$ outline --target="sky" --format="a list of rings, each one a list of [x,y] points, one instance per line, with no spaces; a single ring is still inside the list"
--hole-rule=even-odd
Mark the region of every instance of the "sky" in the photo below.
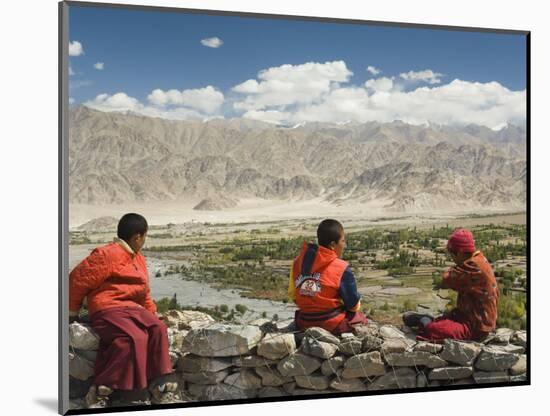
[[[71,105],[82,104],[103,111],[131,111],[145,115],[174,119],[202,119],[242,117],[287,125],[316,121],[343,123],[351,120],[360,122],[401,120],[416,125],[432,123],[450,125],[480,124],[496,130],[509,124],[524,125],[526,116],[526,37],[519,34],[456,31],[249,17],[69,6],[69,95]]]

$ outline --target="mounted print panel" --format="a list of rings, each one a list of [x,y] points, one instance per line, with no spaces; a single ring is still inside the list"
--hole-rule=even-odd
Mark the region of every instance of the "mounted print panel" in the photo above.
[[[74,414],[275,401],[519,385],[529,384],[529,32],[140,6],[76,2],[60,2],[60,192],[62,196],[60,242],[60,414]]]

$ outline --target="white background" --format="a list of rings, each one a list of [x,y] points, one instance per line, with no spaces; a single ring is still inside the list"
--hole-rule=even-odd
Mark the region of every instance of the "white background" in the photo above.
[[[58,138],[57,103],[57,5],[55,0],[13,0],[2,2],[0,14],[1,47],[0,132],[1,213],[0,218],[0,280],[0,349],[1,415],[23,414],[28,415],[55,414],[57,405],[57,312],[58,308],[57,233],[57,142]],[[371,20],[530,30],[532,34],[532,143],[531,169],[532,179],[532,272],[532,334],[532,386],[522,387],[317,400],[160,411],[124,414],[203,415],[222,412],[227,415],[292,414],[303,412],[309,415],[360,414],[391,414],[402,412],[445,415],[502,414],[543,413],[548,404],[542,401],[549,392],[550,363],[549,322],[550,277],[545,266],[548,243],[548,193],[547,170],[549,113],[547,106],[549,67],[549,13],[544,10],[545,1],[465,0],[449,2],[412,0],[371,2],[346,0],[319,1],[279,0],[249,1],[242,0],[152,1],[138,0],[142,4],[269,13],[352,18]]]

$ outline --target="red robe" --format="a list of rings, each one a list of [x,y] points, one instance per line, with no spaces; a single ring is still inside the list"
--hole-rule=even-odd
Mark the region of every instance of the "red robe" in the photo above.
[[[71,271],[70,276],[69,310],[74,313],[80,309],[83,298],[87,297],[92,328],[100,336],[100,344],[95,365],[95,375],[94,384],[107,386],[114,389],[125,390],[142,389],[147,388],[151,380],[165,374],[172,373],[166,325],[156,317],[156,306],[151,297],[148,281],[148,272],[144,256],[140,253],[135,253],[125,242],[119,241],[97,248]]]

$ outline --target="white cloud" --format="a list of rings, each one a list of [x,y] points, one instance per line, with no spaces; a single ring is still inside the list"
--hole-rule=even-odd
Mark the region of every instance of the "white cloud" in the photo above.
[[[85,53],[84,52],[84,51],[81,43],[77,41],[71,41],[73,42],[69,42],[69,56],[79,56]]]
[[[104,68],[104,63],[102,62],[98,62],[93,65],[93,67],[97,70],[103,70]]]
[[[90,80],[83,79],[79,80],[74,80],[74,79],[69,81],[69,88],[73,90],[76,89],[83,87],[86,87],[91,85],[94,83]]]
[[[486,126],[490,128],[497,128],[505,123],[520,124],[525,123],[526,111],[526,91],[511,91],[497,82],[480,83],[455,80],[448,84],[435,87],[423,87],[407,92],[395,89],[390,91],[376,91],[369,95],[367,88],[351,87],[335,89],[320,103],[299,107],[286,122],[319,121],[341,122],[352,119],[361,122],[373,121],[386,122],[401,120],[407,123],[419,125],[429,123],[449,125],[463,125],[472,123]]]
[[[196,108],[191,108],[183,106],[179,106],[167,108],[164,106],[151,106],[145,105],[135,98],[130,96],[123,92],[119,92],[112,95],[108,94],[101,94],[97,96],[92,100],[82,103],[86,106],[100,111],[111,112],[125,112],[129,111],[138,114],[151,117],[156,117],[175,120],[196,119],[208,120],[214,118],[224,118],[218,114],[213,115],[205,113]],[[158,98],[160,94],[154,92],[162,90],[155,90],[148,97],[156,96]],[[180,92],[176,90],[171,90],[177,92],[181,96]],[[198,91],[196,90],[187,90],[190,91]]]
[[[69,98],[69,104],[73,104],[75,102],[74,98],[70,97]]]
[[[224,41],[217,37],[212,37],[210,38],[202,39],[201,42],[202,45],[208,47],[213,48],[217,48],[223,45]]]
[[[72,68],[73,67],[69,66],[69,76],[71,76],[75,75],[75,73]]]
[[[381,73],[382,71],[379,69],[373,66],[368,66],[367,69],[367,71],[371,73],[371,74],[375,76]]]
[[[369,97],[366,89],[359,87],[342,87],[333,90],[325,96],[322,102],[314,103],[297,108],[290,122],[295,123],[309,121],[342,122],[350,120],[354,120],[361,121],[369,119]]]
[[[512,91],[495,81],[486,83],[470,82],[457,79],[447,84],[427,85],[405,90],[399,82],[400,77],[382,77],[368,80],[362,86],[349,83],[352,74],[343,61],[323,63],[307,63],[300,65],[284,65],[261,71],[256,79],[250,79],[232,88],[232,92],[238,99],[233,105],[237,116],[279,124],[296,124],[309,121],[320,121],[340,123],[351,120],[361,122],[375,121],[386,122],[401,120],[407,123],[419,125],[430,123],[453,125],[477,124],[497,129],[507,124],[523,125],[526,119],[526,90]],[[208,119],[223,116],[222,107],[225,101],[224,93],[212,86],[202,88],[183,90],[167,90],[155,89],[147,96],[147,104],[122,92],[112,95],[102,94],[84,104],[103,111],[131,111],[148,116],[182,120],[191,118]]]
[[[208,114],[212,114],[219,110],[224,101],[224,95],[212,86],[208,86],[200,89],[190,89],[179,91],[174,89],[166,91],[160,89],[156,89],[151,92],[147,98],[150,103],[156,106],[163,107],[168,105],[181,106],[195,109]]]
[[[426,82],[430,84],[437,84],[441,83],[440,77],[444,75],[440,73],[436,73],[431,70],[424,70],[422,71],[410,71],[406,73],[401,73],[400,76],[403,80],[414,82]]]
[[[261,111],[251,110],[244,113],[241,117],[245,118],[267,122],[275,124],[279,124],[290,118],[290,113],[273,110]]]
[[[384,77],[375,79],[371,79],[365,82],[365,87],[371,91],[376,92],[386,92],[391,91],[394,87],[393,76],[392,78]]]
[[[145,107],[137,99],[130,96],[123,92],[119,92],[111,95],[105,93],[97,95],[93,100],[85,102],[84,104],[90,107],[103,111],[140,111]]]
[[[328,93],[331,89],[336,87],[343,82],[347,82],[353,73],[348,69],[344,61],[335,61],[322,63],[309,62],[301,65],[293,65],[287,64],[277,67],[272,67],[258,72],[258,80],[250,79],[232,88],[234,92],[246,94],[243,100],[234,103],[234,109],[239,110],[263,110],[271,106],[277,106],[281,110],[288,106],[298,104],[306,104],[320,99],[322,95]]]
[[[257,81],[253,79],[250,79],[232,88],[235,92],[247,94],[246,93],[254,94],[259,92],[259,85]]]

